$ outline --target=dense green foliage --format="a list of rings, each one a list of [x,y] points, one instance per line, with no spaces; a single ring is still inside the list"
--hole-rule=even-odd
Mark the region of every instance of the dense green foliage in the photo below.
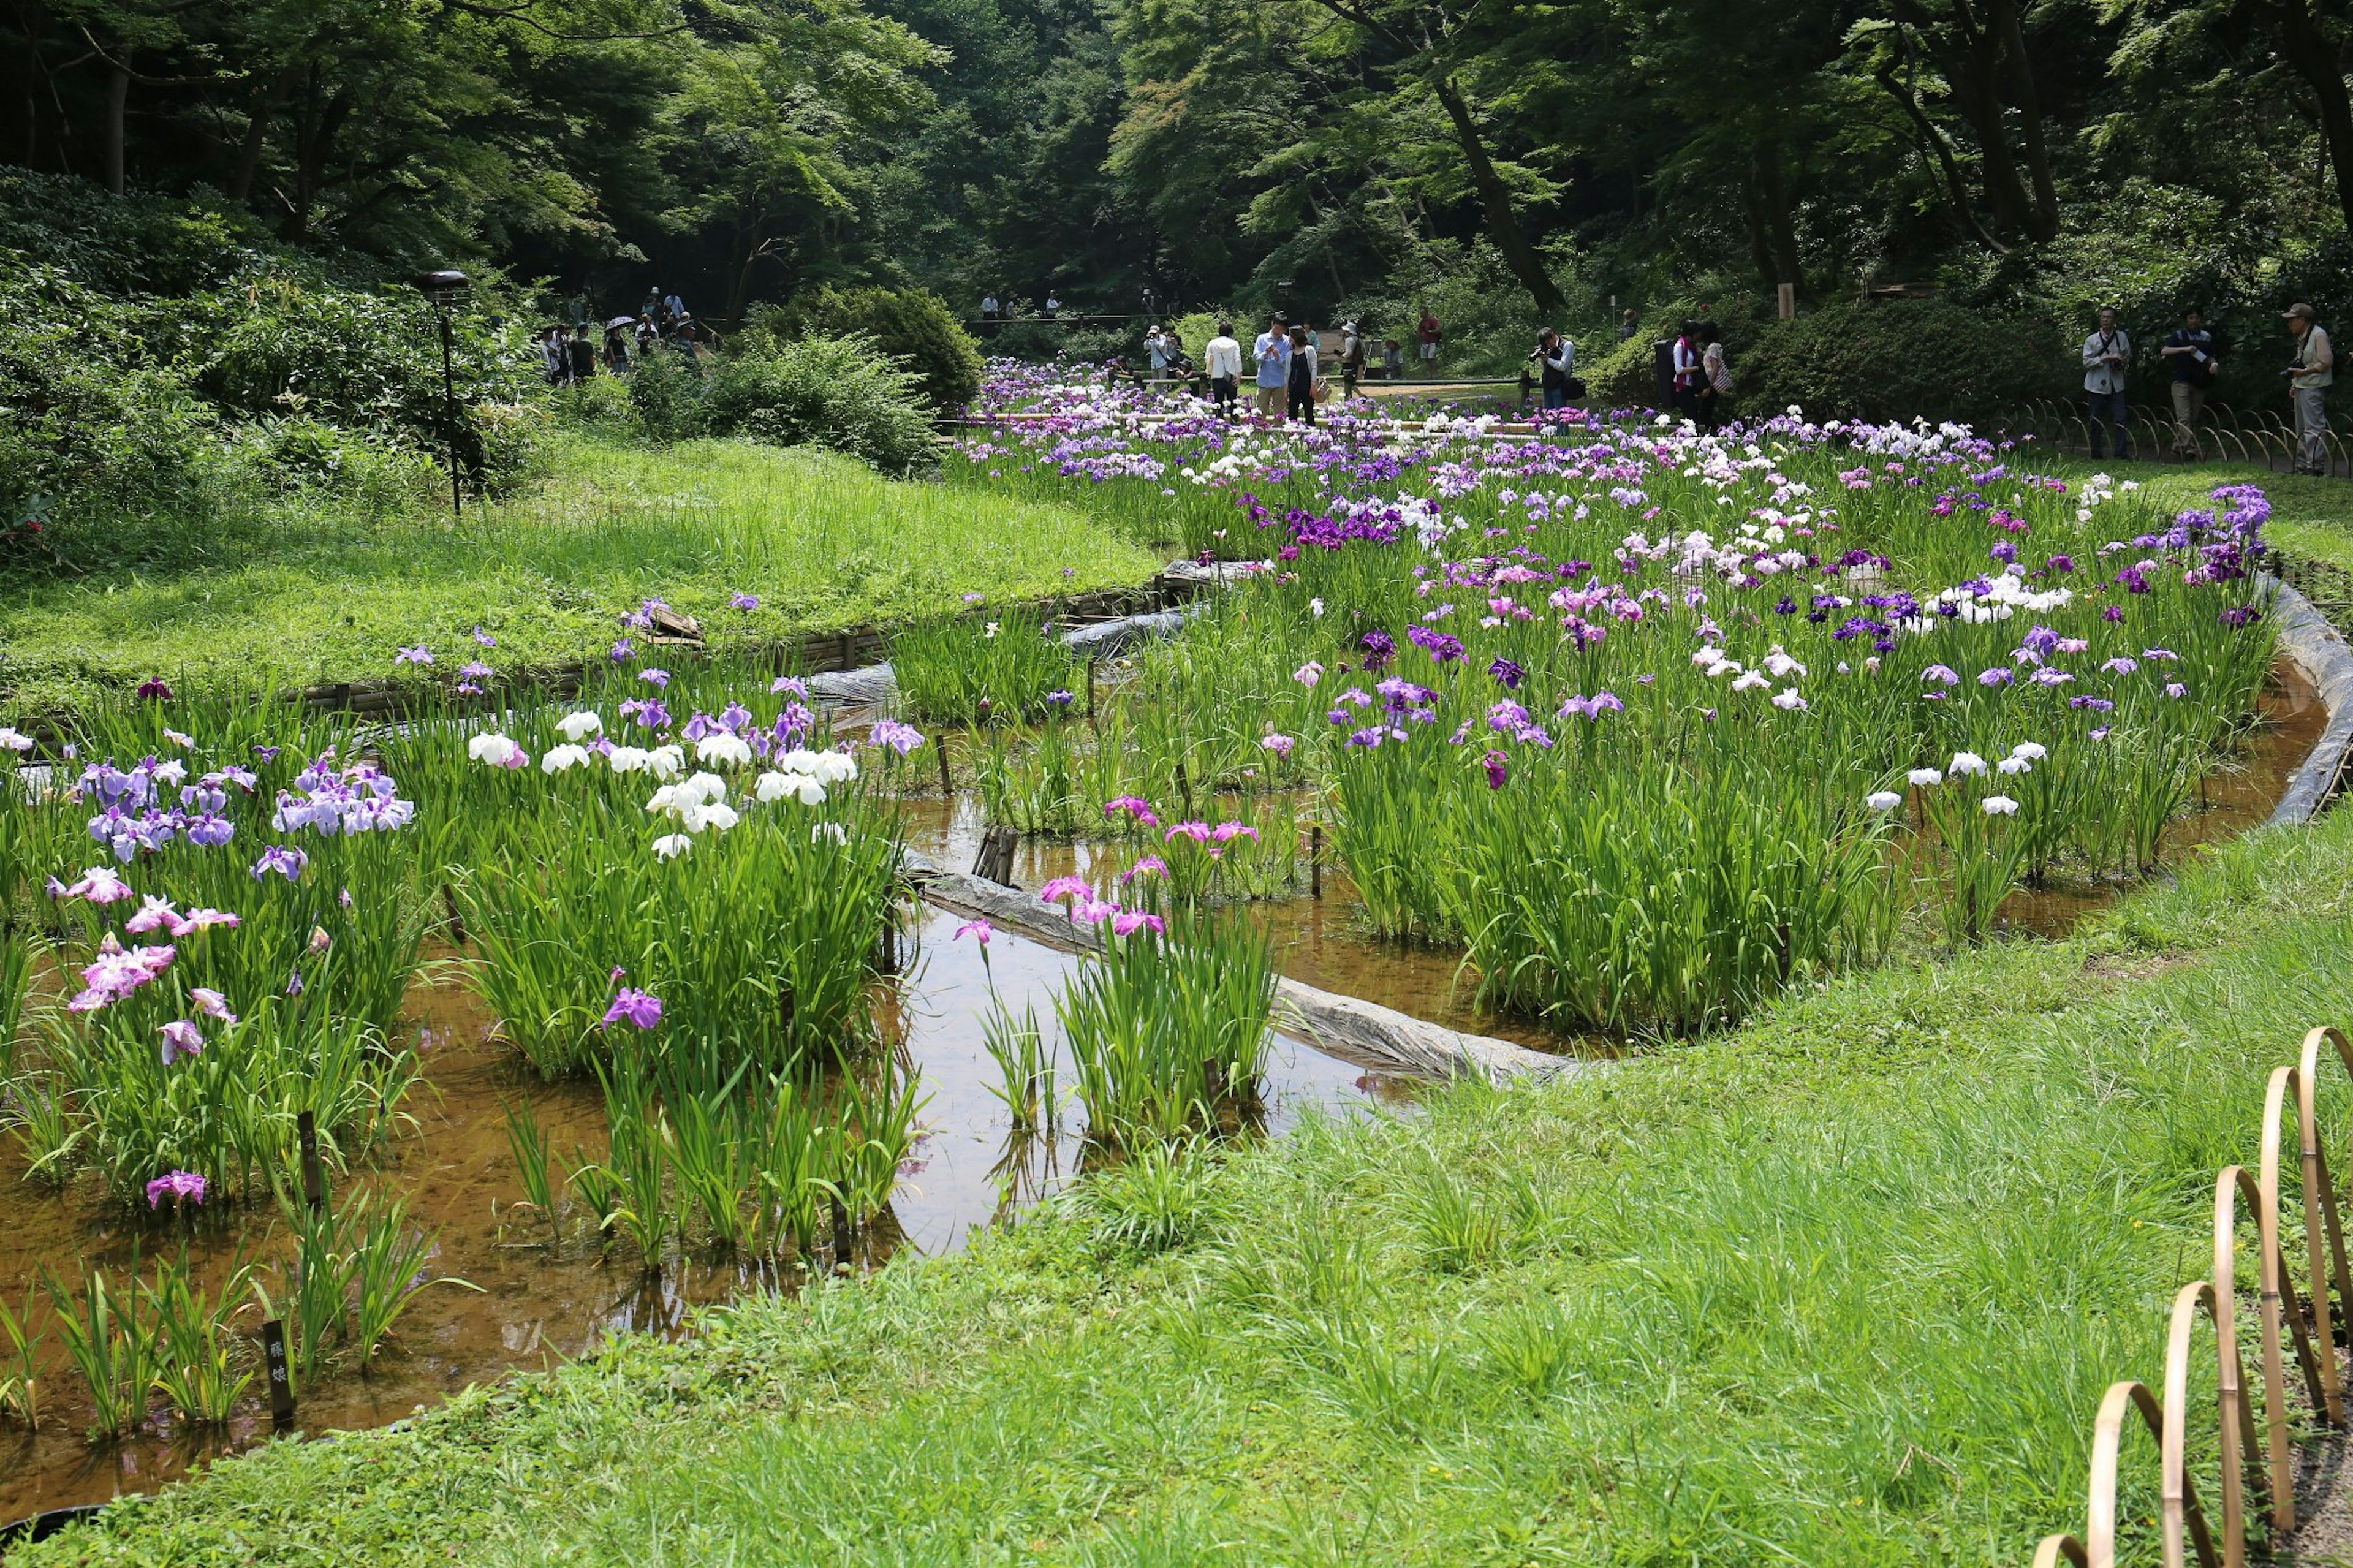
[[[914,373],[925,399],[937,410],[953,413],[969,404],[980,392],[984,366],[977,343],[942,299],[925,289],[870,288],[839,290],[826,286],[798,298],[785,310],[756,310],[747,322],[744,338],[775,342],[812,336],[859,337],[868,340],[882,353],[902,361]]]
[[[394,275],[432,261],[493,265],[599,317],[633,310],[652,285],[730,331],[759,302],[827,300],[821,290],[929,287],[969,317],[984,296],[1140,317],[1213,302],[1250,317],[1277,305],[1404,339],[1424,302],[1448,325],[1446,369],[1508,371],[1540,318],[1566,326],[1598,356],[1630,304],[1653,321],[1671,301],[1754,321],[1785,281],[1811,310],[1885,283],[1940,287],[1957,313],[1931,324],[2010,341],[1933,391],[1960,412],[2020,388],[2059,393],[2093,306],[2114,301],[2141,342],[2140,395],[2162,392],[2154,341],[2185,303],[2202,301],[2231,348],[2222,395],[2241,405],[2273,397],[2278,309],[2304,296],[2332,316],[2353,283],[2353,98],[2345,73],[2353,31],[2336,11],[2271,0],[1803,1],[1763,26],[1725,0],[1506,2],[1465,12],[1405,0],[840,0],[691,6],[676,0],[442,0],[350,15],[271,1],[220,15],[146,0],[22,11],[0,25],[17,109],[0,156],[111,188],[187,195],[215,236],[290,244]],[[1773,357],[1770,388],[1841,414],[1851,398],[1893,411],[1936,366],[1856,382],[1857,365],[1884,363],[1827,340],[1887,339],[1897,327],[1829,310],[1811,341],[1733,340]],[[1008,352],[1098,355],[1134,346],[1134,326],[1022,321],[990,334]],[[204,286],[200,267],[100,283],[171,294]],[[934,402],[954,404],[956,379],[917,352]],[[896,309],[856,327],[900,352]],[[837,297],[811,316],[874,314]],[[5,241],[74,269],[70,253]]]
[[[804,1296],[748,1300],[684,1345],[633,1336],[590,1362],[462,1396],[403,1430],[274,1447],[155,1499],[132,1499],[25,1562],[442,1562],[453,1542],[479,1563],[772,1560],[1586,1563],[1792,1561],[1826,1564],[2021,1562],[2041,1532],[2080,1521],[2090,1412],[2109,1379],[2156,1373],[2169,1295],[2206,1254],[2212,1171],[2254,1153],[2265,1078],[2312,1021],[2346,1017],[2353,952],[2334,900],[2353,865],[2353,816],[2253,836],[2064,942],[2001,943],[1947,965],[1892,968],[1831,984],[1740,1034],[1543,1089],[1452,1090],[1416,1115],[1338,1130],[1322,1123],[1227,1158],[1136,1162],[966,1254]],[[2127,1450],[2126,1518],[2153,1514],[2156,1464],[2147,1446]],[[2200,1478],[2211,1477],[2211,1423],[2192,1424]]]

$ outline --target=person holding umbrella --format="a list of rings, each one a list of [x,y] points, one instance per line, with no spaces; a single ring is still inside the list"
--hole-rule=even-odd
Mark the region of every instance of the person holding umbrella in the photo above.
[[[627,328],[634,324],[636,318],[623,314],[606,322],[605,361],[607,371],[617,374],[626,374],[630,367],[632,358]]]

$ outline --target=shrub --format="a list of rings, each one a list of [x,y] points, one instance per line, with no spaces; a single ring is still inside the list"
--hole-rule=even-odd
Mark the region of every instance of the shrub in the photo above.
[[[642,433],[655,441],[689,440],[709,429],[709,416],[703,403],[709,374],[703,361],[691,361],[674,352],[660,350],[640,356],[628,381],[628,396]],[[592,386],[613,378],[591,377],[585,386]],[[609,399],[609,394],[589,393],[587,396]],[[585,387],[575,390],[575,397],[586,392]]]
[[[1987,421],[2006,406],[2029,397],[2063,393],[2073,379],[2065,346],[2047,321],[1975,311],[1938,299],[1876,304],[1841,303],[1768,327],[1745,363],[1736,356],[1742,407],[1769,413],[1798,403],[1811,416],[1905,421],[1915,416]]]
[[[1937,299],[1871,304],[1847,300],[1815,308],[1787,322],[1764,316],[1762,301],[1746,295],[1705,309],[1724,331],[1737,386],[1735,412],[1755,417],[1774,414],[1795,403],[1815,418],[1988,420],[2020,400],[2065,392],[2071,361],[2055,328],[2035,317],[1995,314]],[[1586,377],[1596,406],[1652,406],[1658,400],[1652,345],[1703,308],[1676,300],[1648,313],[1641,331],[1590,360]]]
[[[818,337],[780,342],[756,339],[720,360],[707,380],[701,413],[709,431],[783,445],[818,445],[855,456],[885,473],[903,474],[937,459],[938,441],[914,374],[881,355],[870,339]]]
[[[744,335],[767,340],[766,348],[789,339],[863,336],[912,371],[923,397],[939,412],[960,410],[978,395],[984,369],[979,345],[943,299],[927,289],[872,288],[844,289],[822,287],[801,294],[784,309],[755,308]]]

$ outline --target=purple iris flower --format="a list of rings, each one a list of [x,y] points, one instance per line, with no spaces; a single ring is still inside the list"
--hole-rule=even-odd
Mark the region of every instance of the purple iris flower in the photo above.
[[[640,1029],[650,1029],[659,1024],[663,1012],[660,999],[641,989],[623,985],[619,990],[604,1018],[602,1026],[608,1027],[617,1022],[627,1022]]]

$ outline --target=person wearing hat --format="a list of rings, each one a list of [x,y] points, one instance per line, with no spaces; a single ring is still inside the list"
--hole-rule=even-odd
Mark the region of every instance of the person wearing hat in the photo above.
[[[1559,410],[1567,407],[1570,398],[1569,383],[1573,375],[1576,357],[1576,344],[1549,325],[1541,331],[1536,347],[1532,355],[1539,366],[1544,409]]]
[[[1341,363],[1344,399],[1352,399],[1356,395],[1358,381],[1365,364],[1366,345],[1356,321],[1350,321],[1342,324]]]
[[[1169,337],[1156,322],[1149,327],[1144,340],[1148,355],[1151,378],[1155,384],[1166,379],[1174,346]]]
[[[2333,383],[2333,350],[2327,331],[2317,324],[2312,306],[2299,300],[2284,315],[2296,343],[2295,357],[2287,373],[2297,435],[2295,472],[2316,475],[2327,473],[2332,466],[2327,442],[2326,389]]]
[[[2098,313],[2098,329],[2085,339],[2081,354],[2088,407],[2091,456],[2095,461],[2103,457],[2104,435],[2116,460],[2128,460],[2132,456],[2125,380],[2132,354],[2131,337],[2118,325],[2116,310],[2104,307]]]

